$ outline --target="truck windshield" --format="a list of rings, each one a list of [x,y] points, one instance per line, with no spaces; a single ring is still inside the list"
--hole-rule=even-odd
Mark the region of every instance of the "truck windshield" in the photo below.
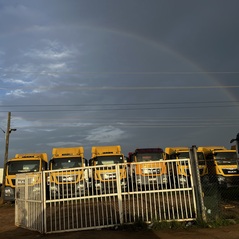
[[[55,169],[66,169],[71,168],[82,167],[82,158],[78,157],[74,157],[70,158],[53,158],[51,162],[52,167],[50,168],[54,170]]]
[[[199,165],[206,165],[206,163],[204,155],[202,152],[197,152],[198,162]],[[190,156],[189,152],[181,152],[178,154],[178,158],[181,159],[189,159],[190,157]],[[188,165],[188,161],[183,161],[185,162],[181,162],[182,165]]]
[[[181,152],[177,154],[179,159],[186,159],[191,158],[189,156],[189,152]]]
[[[137,161],[138,162],[153,161],[158,161],[163,160],[163,153],[139,153],[136,155]]]
[[[237,156],[236,152],[219,152],[214,154],[216,160],[219,165],[236,165],[238,162]]]
[[[201,152],[197,152],[198,162],[199,165],[206,165],[206,161],[203,153]]]
[[[18,173],[36,172],[40,171],[39,170],[40,162],[40,160],[24,160],[20,161],[12,161],[8,163],[8,174],[10,175],[14,175]]]
[[[190,152],[180,152],[176,153],[176,158],[179,159],[189,159],[190,158],[189,153]],[[179,163],[179,165],[182,165],[180,166],[185,165],[183,166],[188,165],[188,160],[181,160]]]
[[[122,155],[118,155],[116,156],[106,156],[96,157],[96,165],[109,165],[113,164],[124,163],[124,157]]]

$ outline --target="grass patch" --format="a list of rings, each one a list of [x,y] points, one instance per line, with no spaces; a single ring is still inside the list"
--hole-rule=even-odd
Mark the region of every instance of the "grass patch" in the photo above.
[[[142,218],[137,218],[134,223],[130,224],[123,224],[118,226],[117,229],[118,230],[133,231],[142,231],[149,230],[148,225],[147,223],[142,220]]]

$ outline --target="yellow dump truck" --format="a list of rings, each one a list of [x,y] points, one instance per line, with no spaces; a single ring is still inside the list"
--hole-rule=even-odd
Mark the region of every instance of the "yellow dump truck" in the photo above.
[[[90,160],[90,165],[96,167],[92,167],[91,178],[91,182],[92,188],[94,192],[105,192],[107,191],[116,192],[117,186],[117,180],[120,179],[120,185],[122,190],[125,190],[127,187],[126,176],[127,178],[126,171],[126,167],[125,160],[124,156],[121,151],[121,146],[118,145],[114,146],[96,146],[92,147],[92,156]],[[117,175],[115,164],[119,164],[119,171]],[[117,177],[118,174],[118,179]]]
[[[203,147],[198,147],[198,150],[201,150],[204,154],[206,158],[206,162],[207,164],[209,177],[211,182],[217,182],[220,186],[225,188],[234,187],[239,187],[239,179],[238,160],[236,150],[228,149],[226,147],[222,146],[205,146]]]
[[[51,199],[66,198],[72,197],[76,197],[84,194],[86,189],[87,176],[85,171],[86,161],[84,157],[84,147],[73,147],[71,148],[52,148],[52,157],[49,163],[49,175],[47,180],[49,187],[49,195]]]
[[[45,153],[29,153],[25,154],[16,154],[14,158],[8,160],[6,167],[5,188],[5,200],[8,201],[14,201],[15,199],[15,192],[16,178],[16,174],[23,173],[34,173],[42,171],[47,169],[48,159],[47,154]]]
[[[147,187],[151,186],[158,187],[158,186],[162,187],[168,183],[168,174],[166,160],[166,155],[162,148],[137,148],[134,152],[130,152],[128,156],[129,156],[130,168],[130,173],[131,183],[137,188]]]
[[[188,147],[166,147],[165,150],[166,154],[169,159],[177,159],[177,161],[170,166],[172,166],[170,170],[171,174],[172,183],[176,183],[176,185],[182,187],[186,187],[191,185],[190,174],[190,170],[188,162],[190,158],[190,148]],[[202,182],[208,182],[208,171],[206,163],[206,160],[203,152],[201,149],[197,149],[197,154],[199,171],[201,178]]]

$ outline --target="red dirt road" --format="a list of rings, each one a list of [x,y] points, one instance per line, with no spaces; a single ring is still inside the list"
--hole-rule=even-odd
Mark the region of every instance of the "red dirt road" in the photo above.
[[[72,232],[62,233],[42,235],[37,232],[33,232],[29,230],[21,228],[16,227],[14,224],[15,217],[14,216],[14,205],[5,204],[0,206],[0,238],[7,239],[24,239],[45,238],[49,238],[56,239],[60,238],[64,239],[68,238],[75,239],[83,238],[88,239],[124,239],[128,238],[133,239],[176,239],[217,239],[239,239],[239,225],[232,225],[224,227],[218,228],[191,228],[187,229],[161,230],[155,231],[151,230],[147,231],[133,231],[107,230],[95,230]]]

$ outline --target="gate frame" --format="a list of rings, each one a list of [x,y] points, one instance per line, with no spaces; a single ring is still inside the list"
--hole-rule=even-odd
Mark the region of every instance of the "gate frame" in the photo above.
[[[122,192],[121,187],[120,177],[116,177],[117,191],[116,193],[112,194],[116,201],[117,197],[117,208],[118,206],[117,216],[120,222],[116,224],[83,227],[71,229],[66,229],[54,231],[47,231],[47,205],[51,200],[48,200],[46,195],[47,189],[47,180],[46,176],[51,171],[45,171],[38,173],[42,175],[41,176],[41,196],[40,200],[33,200],[29,199],[28,194],[28,189],[27,180],[30,174],[18,174],[16,178],[16,195],[15,218],[15,225],[26,228],[31,230],[35,230],[46,234],[51,233],[71,231],[87,230],[92,229],[96,229],[115,226],[125,223],[133,223],[131,222],[124,222],[126,217],[125,215],[126,209],[123,204],[126,203],[129,207],[133,207],[133,213],[135,214],[130,214],[134,219],[138,218],[138,215],[141,210],[139,201],[136,205],[129,205],[130,202],[127,203],[127,200],[131,200],[131,197],[136,198],[140,195],[146,198],[146,196],[150,194],[148,191],[140,192],[141,191],[135,192],[137,191]],[[205,209],[202,195],[202,191],[199,172],[198,167],[197,156],[194,145],[190,150],[190,159],[188,159],[189,170],[191,171],[190,176],[192,183],[191,187],[184,190],[191,193],[192,201],[190,204],[190,209],[195,216],[195,217],[176,219],[174,220],[179,221],[191,221],[197,219],[200,215],[204,221],[205,219]],[[35,223],[23,225],[18,221],[19,211],[20,210],[19,205],[20,202],[24,202],[24,210],[31,214],[27,214],[27,221],[28,219],[28,215],[30,215],[34,212],[29,211],[29,204],[34,202],[40,205],[42,212],[39,219],[39,215],[37,215],[35,224],[41,223],[41,227],[36,228],[30,227]],[[25,193],[24,191],[25,198],[17,198],[18,189],[19,185],[17,180],[21,178],[25,180]],[[175,190],[169,189],[163,190],[152,190],[152,193],[164,193],[161,195],[169,196],[178,191],[184,191],[181,189]],[[92,196],[88,197],[82,197],[81,202],[87,202],[87,200],[93,199],[93,203],[97,196]],[[115,165],[116,171],[116,175],[119,175],[120,171],[119,163]],[[76,198],[69,198],[69,200],[64,200],[71,202],[78,199]],[[105,200],[108,199],[109,195],[105,194],[104,196]],[[177,161],[175,160],[166,160],[168,163]],[[168,209],[169,205],[165,206],[166,214]],[[88,170],[93,167],[84,167]],[[153,217],[149,214],[149,219]],[[163,205],[162,202],[160,202],[161,207]],[[151,209],[147,208],[148,212]],[[57,204],[57,200],[52,200],[56,202]],[[147,222],[153,222],[151,221],[144,221]],[[129,181],[127,185],[130,185]],[[172,201],[172,198],[168,199]],[[167,204],[167,201],[163,202]]]

